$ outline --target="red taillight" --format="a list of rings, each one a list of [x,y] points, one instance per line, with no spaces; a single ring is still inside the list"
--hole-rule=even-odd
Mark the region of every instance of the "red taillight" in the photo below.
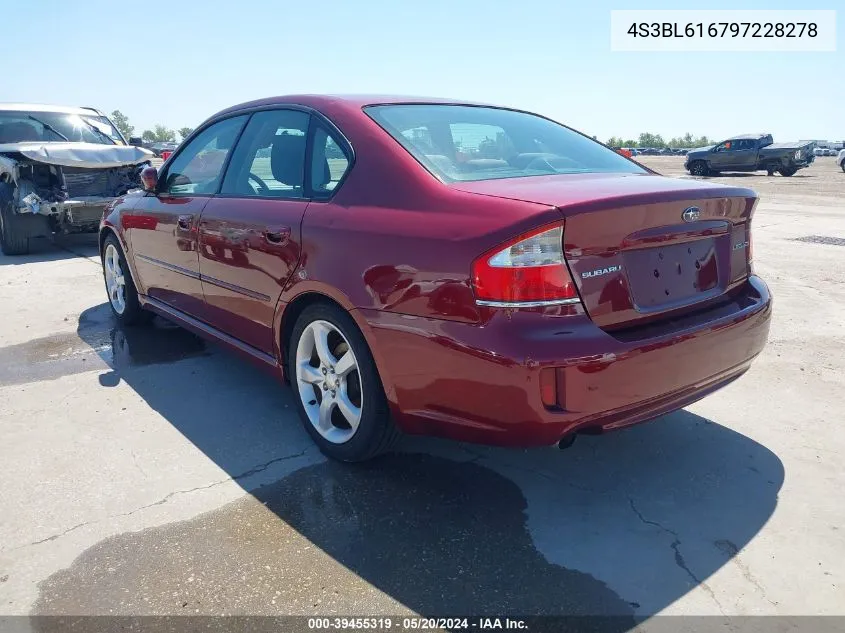
[[[578,295],[564,258],[562,240],[563,227],[558,225],[551,228],[547,227],[522,235],[504,245],[487,252],[473,262],[472,271],[474,289],[477,302],[481,305],[510,305],[578,303]]]
[[[166,161],[172,153],[171,151],[162,151],[161,155],[162,159]]]

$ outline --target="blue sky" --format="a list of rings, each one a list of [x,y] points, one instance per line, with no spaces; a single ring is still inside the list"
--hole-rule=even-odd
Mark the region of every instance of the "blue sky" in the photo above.
[[[692,9],[681,2],[567,2],[563,0],[321,0],[159,1],[111,2],[104,0],[4,2],[0,57],[4,60],[0,100],[87,105],[125,112],[138,132],[159,122],[172,127],[193,126],[223,107],[262,96],[296,93],[390,93],[452,97],[498,103],[537,111],[605,140],[611,135],[632,136],[647,130],[668,138],[688,132],[719,137],[766,130],[780,140],[845,138],[845,59],[841,39],[844,9],[839,0],[799,6],[787,1],[710,2],[695,8],[837,9],[839,44],[836,53],[648,53],[610,52],[609,37],[610,9]]]

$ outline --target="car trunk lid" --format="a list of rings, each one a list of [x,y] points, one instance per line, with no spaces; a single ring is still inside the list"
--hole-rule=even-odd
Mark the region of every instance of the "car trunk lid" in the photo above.
[[[752,190],[652,175],[590,174],[494,180],[452,184],[454,188],[475,193],[542,203],[557,207],[565,217],[564,252],[586,310],[595,323],[605,329],[625,328],[695,310],[726,293],[750,275],[748,258],[750,235],[749,223],[757,198]]]

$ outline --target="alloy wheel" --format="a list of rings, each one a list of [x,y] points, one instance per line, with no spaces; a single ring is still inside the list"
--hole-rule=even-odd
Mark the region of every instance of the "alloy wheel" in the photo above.
[[[120,254],[117,249],[113,244],[108,244],[105,250],[103,261],[106,285],[110,303],[112,307],[118,315],[122,315],[126,308],[126,285],[124,273],[120,258]]]
[[[297,391],[309,422],[322,437],[334,444],[341,444],[350,440],[355,434],[361,422],[363,402],[363,393],[358,361],[348,341],[339,328],[326,320],[316,320],[307,325],[297,343],[294,373],[297,385]]]

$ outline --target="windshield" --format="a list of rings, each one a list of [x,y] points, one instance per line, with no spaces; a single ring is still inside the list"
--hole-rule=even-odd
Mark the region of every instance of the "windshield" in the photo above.
[[[72,114],[57,112],[29,111],[0,111],[0,143],[37,142],[81,142],[101,144],[125,144],[120,134],[106,117],[94,114]]]
[[[488,107],[428,104],[424,105],[390,105],[370,106],[365,109],[370,116],[430,171],[444,181],[472,181],[556,174],[587,173],[647,173],[647,171],[608,148],[569,128],[532,114]]]

